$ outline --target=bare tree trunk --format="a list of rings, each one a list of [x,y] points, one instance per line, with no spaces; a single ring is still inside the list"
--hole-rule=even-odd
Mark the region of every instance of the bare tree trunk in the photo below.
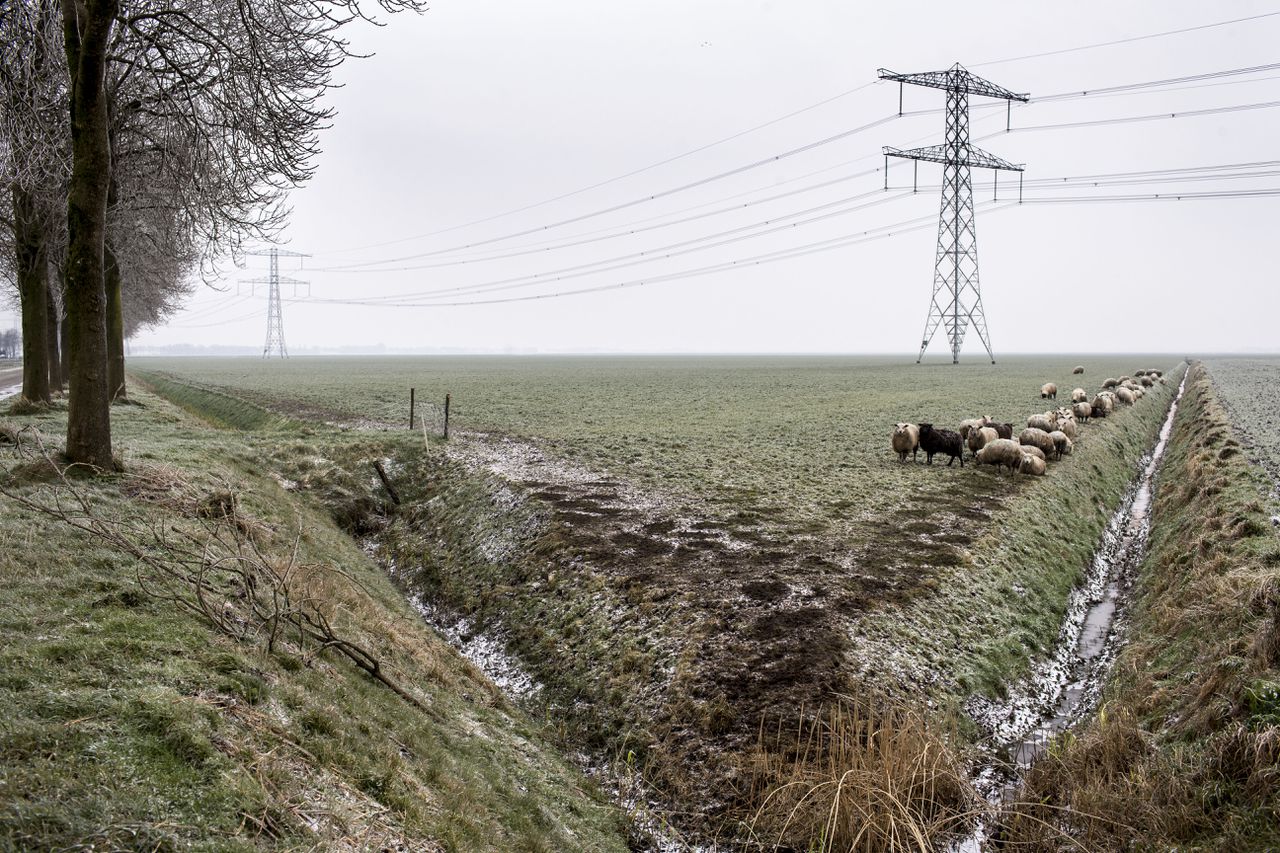
[[[52,286],[46,286],[46,331],[48,379],[50,392],[60,392],[63,387],[63,377],[60,353],[60,311],[54,296],[54,290]]]
[[[107,47],[119,0],[62,0],[64,40],[70,74],[70,120],[72,144],[72,171],[68,191],[68,242],[65,302],[68,328],[69,400],[66,454],[71,462],[91,465],[106,470],[114,470],[111,439],[110,394],[107,378],[106,299],[104,285],[104,248],[110,168],[109,128],[105,82]]]
[[[108,378],[111,401],[127,399],[125,372],[124,339],[124,324],[122,302],[122,283],[120,269],[109,238],[104,245]]]
[[[40,222],[36,203],[30,193],[14,184],[11,191],[14,222],[15,257],[22,318],[23,344],[23,396],[33,402],[50,402],[50,395],[47,344],[48,262],[44,230]]]

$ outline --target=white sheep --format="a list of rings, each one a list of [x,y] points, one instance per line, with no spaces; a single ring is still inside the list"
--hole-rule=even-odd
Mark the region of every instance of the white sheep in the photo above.
[[[1041,430],[1047,433],[1057,428],[1057,417],[1056,413],[1048,412],[1047,413],[1035,414],[1028,417],[1026,422],[1027,427]]]
[[[1024,455],[1018,443],[1010,439],[998,438],[987,443],[976,455],[976,463],[1007,467],[1015,471],[1020,464]]]
[[[1047,462],[1048,456],[1043,450],[1033,445],[1020,445],[1020,452],[1026,455],[1034,457]]]
[[[977,452],[986,444],[999,438],[998,432],[991,426],[971,430],[967,440],[968,446],[972,453],[976,456]]]
[[[919,429],[915,424],[907,423],[897,423],[892,434],[892,449],[899,454],[900,463],[905,462],[907,454],[911,453],[915,461],[919,447]]]
[[[1049,435],[1054,444],[1057,458],[1061,459],[1062,456],[1072,453],[1073,443],[1070,437],[1062,430],[1051,432]]]
[[[1047,455],[1055,452],[1055,445],[1048,432],[1038,428],[1029,427],[1020,432],[1018,440],[1021,445],[1037,447]]]
[[[1021,473],[1034,476],[1043,476],[1046,472],[1046,463],[1044,460],[1028,454],[1023,454],[1021,462],[1018,469]]]

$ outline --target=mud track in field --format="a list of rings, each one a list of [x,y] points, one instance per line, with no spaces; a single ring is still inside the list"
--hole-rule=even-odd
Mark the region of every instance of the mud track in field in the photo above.
[[[448,458],[470,470],[495,475],[545,508],[562,547],[562,574],[583,570],[605,580],[621,607],[610,612],[647,636],[672,664],[650,681],[634,683],[627,700],[656,736],[665,767],[654,775],[689,818],[704,829],[735,805],[744,755],[756,745],[761,725],[791,724],[838,693],[862,690],[869,676],[877,688],[904,691],[949,675],[904,671],[884,659],[883,649],[857,642],[859,619],[882,609],[900,607],[935,590],[943,574],[966,562],[968,545],[983,534],[1013,488],[1013,478],[982,472],[920,469],[921,476],[892,497],[890,511],[867,511],[862,495],[851,495],[819,520],[801,524],[778,520],[768,504],[776,495],[707,501],[640,489],[620,477],[565,461],[533,441],[493,432],[456,431],[444,450]],[[369,420],[297,401],[251,393],[249,401],[297,419],[367,430],[403,429],[403,425]],[[615,661],[601,659],[590,664],[606,674]],[[548,593],[531,589],[521,592],[535,599]]]
[[[680,772],[712,812],[729,799],[741,754],[755,745],[761,722],[794,721],[802,709],[811,710],[837,693],[857,689],[852,661],[868,651],[850,648],[859,617],[932,590],[941,571],[963,563],[969,543],[980,535],[1002,503],[1000,497],[975,497],[971,479],[945,485],[936,477],[922,477],[918,490],[904,496],[897,511],[883,516],[837,518],[829,530],[796,535],[748,504],[728,513],[636,489],[627,483],[551,457],[531,442],[491,433],[464,433],[447,447],[448,456],[472,469],[482,469],[526,490],[548,509],[569,553],[607,581],[630,606],[622,618],[639,620],[656,603],[668,616],[657,628],[678,664],[646,701],[662,706],[649,709],[664,735],[662,747],[681,764]],[[991,490],[1002,495],[1007,485],[990,474]],[[835,536],[836,527],[854,532],[854,536]]]

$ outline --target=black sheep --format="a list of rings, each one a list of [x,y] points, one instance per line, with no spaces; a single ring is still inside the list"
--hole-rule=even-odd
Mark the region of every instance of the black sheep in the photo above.
[[[1001,424],[993,423],[991,425],[996,431],[1000,438],[1011,439],[1013,438],[1013,423],[1005,423]]]
[[[962,441],[958,433],[948,430],[935,430],[930,423],[920,423],[920,448],[927,453],[927,464],[932,464],[933,456],[937,453],[943,453],[949,456],[948,467],[958,458],[962,468],[964,464]]]

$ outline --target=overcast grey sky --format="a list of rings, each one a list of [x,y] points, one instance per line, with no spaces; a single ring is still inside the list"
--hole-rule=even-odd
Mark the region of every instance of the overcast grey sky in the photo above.
[[[911,164],[890,168],[891,193],[880,192],[883,166],[881,147],[942,143],[942,113],[897,118],[810,151],[641,204],[558,227],[543,227],[679,187],[893,115],[899,106],[897,84],[874,83],[877,67],[906,72],[940,70],[956,62],[1034,100],[1013,110],[1014,128],[1280,101],[1280,69],[1177,86],[1035,103],[1036,97],[1280,62],[1280,15],[1161,38],[993,64],[1001,60],[1280,10],[1264,3],[1140,2],[905,4],[659,0],[637,3],[441,0],[426,15],[384,17],[386,27],[352,29],[353,49],[377,54],[343,66],[332,102],[338,111],[313,182],[295,192],[287,248],[313,254],[302,266],[282,260],[282,272],[311,281],[310,298],[285,305],[285,335],[291,348],[360,344],[500,350],[903,352],[918,348],[932,284],[941,166],[920,164],[921,192],[911,195]],[[978,210],[978,244],[986,312],[995,351],[1189,351],[1275,349],[1276,280],[1273,247],[1280,196],[1156,203],[987,206]],[[1175,119],[1003,133],[1006,112],[972,99],[973,140],[993,154],[1027,165],[1028,198],[1280,187],[1280,177],[1049,189],[1031,182],[1049,178],[1266,161],[1277,153],[1280,107]],[[914,220],[930,223],[917,231],[781,262],[567,298],[462,307],[372,307],[326,303],[493,283],[657,250],[767,221],[786,230],[701,249],[754,228],[680,247],[700,251],[533,286],[412,298],[493,299],[630,281],[731,261]],[[203,289],[169,326],[141,334],[134,345],[190,343],[262,346],[266,304],[237,290],[236,280],[261,274],[262,259],[251,259],[251,270],[226,269],[225,294]],[[863,89],[726,143],[559,201],[458,228],[646,167],[864,85]],[[839,179],[830,186],[627,236],[556,249],[556,245],[686,218]],[[906,110],[941,109],[942,91],[908,87]],[[876,204],[801,226],[794,213],[864,195],[821,211]],[[976,200],[990,199],[990,172],[974,172]],[[976,358],[981,345],[971,334],[964,353]],[[1001,196],[1015,192],[1015,180],[1004,173]],[[458,249],[531,229],[537,233]],[[488,260],[528,247],[543,251]],[[945,356],[941,333],[930,351]]]

